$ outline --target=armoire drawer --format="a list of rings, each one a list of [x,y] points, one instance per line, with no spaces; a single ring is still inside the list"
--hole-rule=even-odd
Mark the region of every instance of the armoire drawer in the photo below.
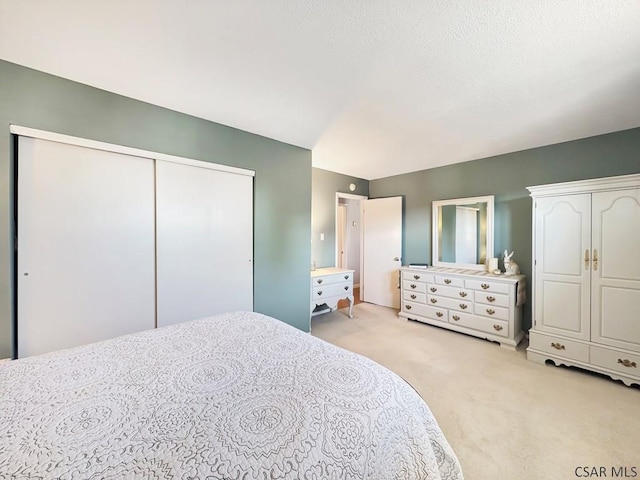
[[[447,322],[448,318],[448,313],[446,309],[438,308],[427,305],[404,301],[402,307],[403,310],[410,318],[412,314],[419,316],[426,317],[431,319],[440,321]]]
[[[499,336],[505,337],[509,337],[509,326],[508,322],[486,318],[475,315],[466,314],[461,312],[453,311],[449,311],[449,323],[458,325]]]
[[[587,344],[578,342],[564,338],[540,334],[530,330],[529,348],[553,355],[584,362],[589,362],[589,347]]]
[[[426,293],[427,291],[427,284],[422,282],[417,281],[403,280],[403,290],[411,292],[411,291],[415,292]]]
[[[628,375],[640,377],[640,354],[632,354],[625,352],[590,345],[590,360],[592,364],[598,366],[619,372]]]

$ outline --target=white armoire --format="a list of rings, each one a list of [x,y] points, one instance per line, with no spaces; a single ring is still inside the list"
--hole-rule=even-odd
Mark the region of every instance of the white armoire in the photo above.
[[[17,196],[17,357],[24,357],[235,310],[253,310],[253,172],[245,170],[13,126],[11,132],[18,135]]]
[[[540,363],[550,360],[554,363],[584,368],[621,380],[627,385],[640,384],[640,220],[640,174],[529,187],[533,203],[533,321],[527,353],[528,359]]]

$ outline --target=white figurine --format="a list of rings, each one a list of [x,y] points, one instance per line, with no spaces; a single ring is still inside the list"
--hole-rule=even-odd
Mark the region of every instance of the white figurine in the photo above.
[[[503,260],[505,271],[505,275],[516,275],[520,273],[520,269],[518,264],[514,261],[510,260],[514,252],[512,251],[509,255],[507,249],[504,252],[504,260]]]

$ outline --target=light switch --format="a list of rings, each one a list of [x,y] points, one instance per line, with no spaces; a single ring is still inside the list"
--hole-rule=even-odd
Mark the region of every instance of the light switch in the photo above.
[[[320,233],[320,241],[324,241],[324,233]]]

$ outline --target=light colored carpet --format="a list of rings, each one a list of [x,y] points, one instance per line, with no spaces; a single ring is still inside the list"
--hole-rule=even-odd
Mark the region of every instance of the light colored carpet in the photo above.
[[[398,318],[396,310],[365,303],[354,306],[354,319],[349,319],[342,310],[312,318],[312,335],[373,359],[403,377],[422,395],[458,456],[467,480],[521,479],[532,480],[561,480],[588,477],[582,467],[605,468],[606,475],[591,478],[611,478],[625,466],[628,478],[640,477],[640,388],[629,387],[605,377],[580,370],[528,363],[523,345],[514,353],[494,343],[420,323]]]

